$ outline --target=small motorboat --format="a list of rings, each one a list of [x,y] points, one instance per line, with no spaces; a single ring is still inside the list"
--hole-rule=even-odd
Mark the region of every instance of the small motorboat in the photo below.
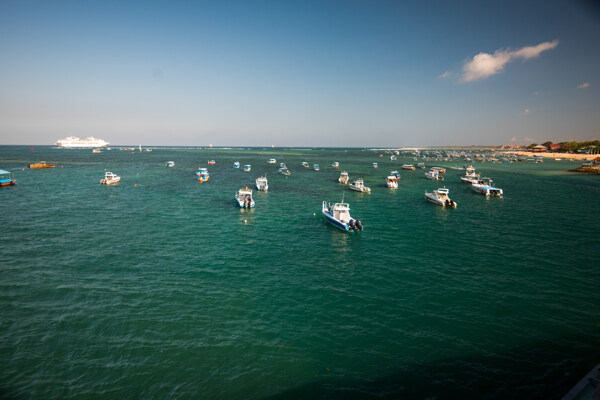
[[[244,167],[244,171],[247,172],[251,171],[251,165],[245,165]]]
[[[370,193],[372,190],[368,187],[364,186],[364,184],[363,179],[359,179],[350,184],[349,187],[352,190],[365,193]]]
[[[413,170],[414,172],[415,168],[414,165],[410,164],[405,164],[400,167],[404,170]]]
[[[233,165],[234,170],[235,169],[239,169],[240,165],[241,164],[237,161],[235,161]]]
[[[338,168],[339,166],[339,162],[333,162],[332,167],[334,168]]]
[[[169,167],[170,168],[175,166],[175,162],[173,161],[167,161],[166,163],[166,167]]]
[[[440,175],[438,170],[432,169],[431,170],[425,173],[425,177],[429,179],[436,180],[444,180],[444,177]]]
[[[14,173],[4,170],[0,170],[0,186],[8,186],[13,185],[17,182],[14,179]]]
[[[397,160],[397,156],[395,155],[391,155],[390,158],[391,161],[393,161]]]
[[[98,148],[94,148],[92,152],[97,154],[98,153],[102,153],[102,150]]]
[[[121,178],[117,175],[109,171],[107,171],[104,178],[100,180],[100,184],[109,185],[119,183]]]
[[[216,164],[215,160],[209,160],[208,163],[208,165],[214,165]]]
[[[491,186],[493,181],[489,178],[482,178],[477,181],[471,184],[471,188],[475,191],[486,196],[501,196],[504,194],[502,189]]]
[[[268,191],[268,181],[266,177],[267,176],[262,176],[258,178],[257,178],[255,182],[255,183],[257,190],[262,191]]]
[[[270,159],[266,162],[269,164],[274,164],[276,163],[276,159],[272,158],[273,159]]]
[[[449,198],[448,194],[450,189],[445,188],[441,188],[431,191],[433,192],[425,192],[426,199],[435,204],[439,205],[443,207],[450,207],[457,208],[457,203]]]
[[[241,189],[239,189],[237,193],[236,191],[235,198],[240,208],[253,208],[255,207],[255,203],[252,197],[252,189],[246,187]]]
[[[198,172],[197,170],[196,172],[199,182],[205,182],[209,180],[209,173],[207,169],[208,168],[199,168]]]
[[[45,162],[47,161],[42,161],[38,163],[33,163],[28,165],[28,168],[35,169],[48,168],[52,168],[56,167],[56,164],[49,164]]]
[[[291,174],[288,168],[286,167],[280,167],[278,171],[279,171],[279,173],[285,176],[290,176]]]
[[[398,188],[397,178],[395,176],[391,175],[386,178],[387,187],[390,188]]]
[[[397,180],[400,180],[400,175],[398,171],[396,170],[390,172],[390,175],[396,177]]]
[[[350,208],[348,203],[337,203],[333,204],[323,201],[322,206],[322,213],[330,223],[338,228],[348,232],[355,231],[362,231],[363,227],[361,221],[352,218],[349,212]]]
[[[446,173],[446,169],[442,167],[434,167],[430,168],[433,170],[437,170],[440,174],[444,174]]]
[[[376,162],[372,164],[372,168],[374,168],[374,169],[378,168],[378,162],[377,164]]]
[[[315,171],[319,171],[320,169],[319,164],[314,164],[313,168],[314,170]]]
[[[302,163],[301,165],[306,168],[309,168],[309,164],[306,162],[302,162]]]
[[[348,174],[346,171],[342,171],[338,180],[340,184],[348,184],[349,178]]]
[[[425,169],[426,168],[425,164],[421,162],[422,163],[418,163],[417,166],[417,167],[421,169]]]

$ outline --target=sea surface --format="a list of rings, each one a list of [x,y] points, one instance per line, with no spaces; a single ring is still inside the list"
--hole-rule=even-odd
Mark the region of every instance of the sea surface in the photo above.
[[[464,161],[425,163],[448,167],[443,183],[425,179],[423,170],[402,171],[401,164],[417,162],[407,156],[392,161],[380,151],[356,149],[178,149],[156,148],[150,152],[72,150],[33,146],[0,146],[0,169],[14,171],[17,184],[0,190],[0,399],[160,399],[421,398],[547,399],[560,398],[600,360],[600,176],[570,173],[580,162],[547,160],[543,163],[474,163],[475,169],[505,191],[502,198],[486,198],[459,181]],[[364,232],[348,234],[330,225],[320,213],[322,201],[340,202],[349,202],[352,216],[362,221]],[[256,209],[242,211],[234,201],[235,192],[266,173],[270,191],[255,194]],[[459,207],[448,210],[425,201],[424,192],[445,185]],[[341,169],[372,188],[372,194],[355,193],[337,182]],[[395,168],[402,174],[398,189],[387,189],[384,178]],[[122,177],[115,187],[98,184],[107,169]],[[193,172],[199,167],[209,167],[210,181],[199,184]],[[52,169],[26,169],[27,164],[42,160],[59,165]],[[292,173],[288,178],[276,173],[279,162],[285,162]],[[234,161],[252,165],[251,173],[231,168]],[[320,164],[320,172],[300,167],[302,161]],[[172,159],[176,167],[164,167]]]

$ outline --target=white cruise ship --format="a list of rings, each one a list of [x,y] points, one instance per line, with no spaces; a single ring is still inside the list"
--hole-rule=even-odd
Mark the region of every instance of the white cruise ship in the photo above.
[[[108,146],[109,142],[107,142],[102,139],[95,138],[90,136],[84,139],[81,139],[77,137],[71,136],[66,138],[57,140],[56,145],[63,148],[96,148]]]

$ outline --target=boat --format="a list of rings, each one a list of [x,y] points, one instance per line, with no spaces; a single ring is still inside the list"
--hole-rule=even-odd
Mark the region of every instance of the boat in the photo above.
[[[166,166],[167,167],[173,167],[175,166],[175,162],[173,161],[167,161]]]
[[[255,182],[257,190],[262,191],[268,191],[268,182],[266,176],[262,176],[258,178],[257,178]]]
[[[397,178],[395,176],[391,175],[386,178],[387,186],[389,188],[398,188]]]
[[[57,140],[58,141],[54,144],[62,148],[99,148],[107,146],[110,143],[103,140],[104,139],[95,138],[91,136],[84,139],[80,139],[79,137],[69,136],[69,137]]]
[[[279,173],[286,176],[290,176],[291,174],[288,168],[286,167],[282,167],[278,169]]]
[[[315,172],[316,171],[319,171],[320,169],[320,168],[318,164],[314,164],[313,168]]]
[[[302,163],[301,165],[306,168],[309,168],[309,164],[306,162],[302,162]]]
[[[270,159],[266,162],[270,164],[274,164],[276,163],[276,159],[272,158],[273,159]]]
[[[363,179],[359,179],[350,184],[349,187],[352,190],[361,192],[370,193],[371,191],[372,190],[368,187],[364,186],[364,184]]]
[[[362,231],[363,227],[361,221],[352,218],[349,212],[350,208],[348,203],[337,203],[333,204],[323,201],[322,206],[322,213],[329,222],[338,228],[348,232],[351,231]]]
[[[489,178],[481,178],[476,182],[472,183],[471,188],[475,191],[484,195],[489,196],[503,196],[503,190],[492,186],[491,185],[493,181]]]
[[[395,161],[393,160],[397,160],[397,156],[395,155],[391,155],[390,158],[390,160]]]
[[[349,178],[348,174],[346,171],[342,171],[338,180],[340,184],[348,184]]]
[[[395,177],[398,181],[400,179],[400,175],[398,171],[396,170],[390,172],[390,175]]]
[[[424,163],[420,162],[422,163],[419,163],[418,162],[417,167],[421,169],[425,169],[426,168]]]
[[[115,184],[119,182],[121,178],[117,175],[109,171],[107,171],[104,178],[100,180],[100,184],[109,185]]]
[[[215,160],[209,160],[208,163],[208,165],[214,165],[216,164]]]
[[[465,171],[465,175],[461,177],[460,178],[463,183],[471,184],[479,181],[479,174],[476,174],[474,167],[471,165],[469,165],[464,167]]]
[[[431,169],[431,170],[425,173],[425,177],[429,179],[436,180],[444,180],[444,177],[439,175],[439,171],[434,169]]]
[[[8,186],[13,185],[17,182],[14,179],[14,173],[4,170],[0,170],[0,186]]]
[[[199,182],[205,182],[209,180],[209,173],[207,169],[208,168],[199,168],[196,172]]]
[[[278,167],[283,168],[287,168],[286,164],[284,163],[280,163],[280,166]]]
[[[251,165],[245,165],[244,167],[244,171],[247,172],[251,171]]]
[[[255,203],[252,197],[252,189],[246,187],[241,189],[239,189],[237,193],[236,191],[235,198],[240,208],[254,208],[255,204]]]
[[[373,166],[371,167],[375,169],[378,168],[378,163],[374,163],[371,165]]]
[[[56,167],[56,164],[49,164],[44,161],[42,161],[38,163],[33,163],[28,165],[28,168],[35,169],[48,168],[52,168]]]
[[[457,208],[457,203],[448,197],[449,189],[445,188],[439,188],[430,192],[425,192],[426,199],[435,204],[439,205],[443,207],[450,207]]]
[[[555,158],[555,161],[560,161],[563,159],[559,158]]]
[[[405,164],[400,167],[404,170],[413,170],[414,172],[415,168],[414,165],[410,164]]]
[[[92,152],[95,153],[102,153],[102,150],[99,148],[94,148]]]
[[[440,174],[444,174],[446,173],[446,169],[442,167],[434,167],[430,168],[433,170],[437,170]]]
[[[334,168],[338,168],[339,166],[339,162],[333,162],[332,167]]]
[[[239,169],[240,165],[241,164],[237,161],[235,161],[233,165],[233,168],[238,169]]]

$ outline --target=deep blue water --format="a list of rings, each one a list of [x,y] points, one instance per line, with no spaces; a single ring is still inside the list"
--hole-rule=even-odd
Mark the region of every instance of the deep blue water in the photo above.
[[[398,190],[385,187],[387,173],[414,159],[379,157],[380,151],[349,149],[156,149],[151,153],[54,149],[45,147],[4,146],[0,148],[0,169],[15,171],[16,186],[0,188],[2,216],[0,235],[0,397],[23,399],[174,398],[236,399],[241,398],[560,398],[600,360],[600,323],[599,214],[600,177],[566,172],[579,163],[549,160],[542,164],[526,163],[499,164],[475,163],[475,168],[505,190],[503,198],[484,198],[460,182],[462,161],[429,163],[449,167],[443,183],[426,180],[422,170],[402,172]],[[321,201],[340,201],[343,196],[366,229],[359,234],[347,234],[329,225],[320,214]],[[255,193],[256,209],[240,211],[234,200],[235,191],[267,173],[269,193]],[[423,193],[445,184],[459,208],[445,209],[425,201]],[[354,193],[336,182],[341,170],[348,170],[351,180],[363,177],[372,194]],[[123,177],[121,183],[110,188],[98,184],[107,169]],[[212,158],[209,182],[198,183],[193,172]],[[58,164],[57,169],[29,170],[25,165],[42,160]],[[278,162],[285,162],[292,174],[289,178],[277,174]],[[319,173],[300,167],[302,161],[321,164]],[[233,161],[252,165],[251,173],[233,169]],[[164,167],[167,160],[175,160],[175,168]],[[330,167],[333,161],[340,161],[339,170]],[[277,158],[276,165],[266,164],[268,158]]]

